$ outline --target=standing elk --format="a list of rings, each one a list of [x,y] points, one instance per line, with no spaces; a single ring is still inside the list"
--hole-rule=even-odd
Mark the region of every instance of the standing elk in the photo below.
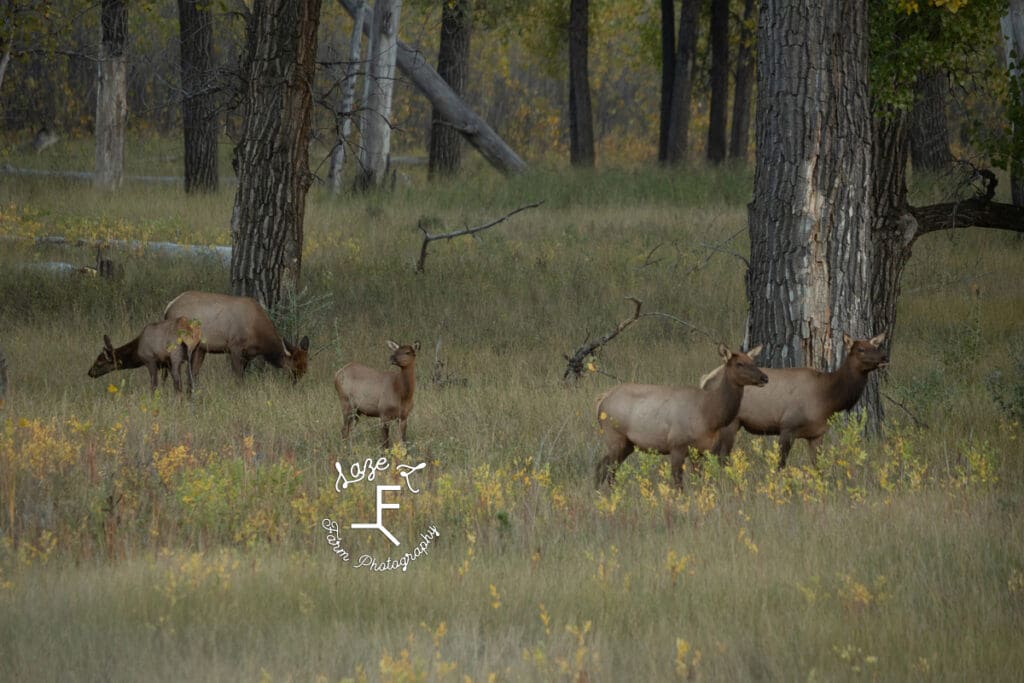
[[[187,291],[172,300],[164,310],[165,320],[182,316],[201,320],[203,324],[203,339],[194,363],[194,373],[198,373],[206,353],[229,353],[233,373],[241,380],[248,364],[253,358],[262,357],[273,366],[291,371],[294,384],[307,371],[309,340],[305,336],[294,346],[280,336],[263,306],[253,298],[194,291]]]
[[[847,353],[844,363],[837,370],[827,373],[810,368],[764,369],[770,381],[766,388],[752,389],[744,393],[739,412],[735,420],[721,431],[714,453],[724,458],[731,453],[737,431],[741,425],[749,433],[760,435],[779,435],[780,453],[779,470],[784,469],[795,438],[807,439],[813,465],[817,467],[817,454],[820,443],[828,428],[828,420],[834,413],[849,410],[857,403],[866,385],[869,373],[888,364],[888,355],[880,348],[885,338],[884,332],[871,339],[855,340],[844,333],[843,338]]]
[[[184,316],[147,324],[136,338],[115,349],[108,335],[103,335],[104,347],[88,372],[89,377],[96,378],[116,370],[137,368],[145,366],[149,371],[152,391],[156,391],[158,368],[170,369],[175,392],[181,392],[182,384],[180,373],[182,365],[188,365],[188,393],[192,393],[194,382],[193,366],[202,334],[202,325],[197,321],[191,321]]]
[[[747,353],[731,351],[722,344],[718,350],[725,364],[702,387],[631,384],[618,385],[599,398],[598,407],[599,430],[605,442],[606,453],[596,466],[596,483],[613,482],[615,470],[636,447],[669,455],[674,480],[678,486],[682,486],[683,466],[691,448],[707,452],[715,444],[719,431],[735,419],[746,386],[763,386],[770,380],[753,362],[761,349],[760,345]]]
[[[343,420],[343,438],[348,438],[352,427],[358,416],[380,417],[382,423],[383,448],[390,446],[389,425],[391,421],[398,420],[399,441],[404,443],[408,417],[413,407],[413,397],[415,386],[415,358],[420,346],[418,341],[411,345],[400,345],[388,339],[387,346],[392,352],[388,363],[399,367],[399,372],[387,372],[356,363],[348,363],[335,373],[334,384],[342,406]]]

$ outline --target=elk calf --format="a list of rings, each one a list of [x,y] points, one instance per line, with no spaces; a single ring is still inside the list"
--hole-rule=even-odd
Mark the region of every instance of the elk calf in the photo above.
[[[191,365],[200,342],[202,331],[199,321],[190,322],[185,316],[146,325],[136,338],[115,349],[108,335],[103,336],[105,346],[88,372],[89,377],[96,378],[115,370],[138,368],[144,366],[150,371],[151,391],[156,391],[158,368],[169,368],[176,393],[183,389],[180,374],[182,364],[188,364],[189,393],[193,391],[194,375]]]
[[[691,447],[705,452],[714,446],[720,429],[733,421],[738,411],[745,386],[762,386],[770,380],[753,362],[760,351],[760,345],[747,353],[733,352],[721,344],[718,350],[725,364],[704,387],[624,384],[615,387],[599,398],[598,409],[599,429],[605,444],[605,455],[596,465],[596,483],[613,482],[615,470],[636,447],[669,455],[674,479],[677,485],[682,486],[683,466]]]
[[[732,423],[722,430],[714,452],[725,458],[731,453],[737,430],[741,426],[750,433],[760,435],[779,435],[780,453],[779,470],[785,467],[794,439],[801,438],[806,439],[810,448],[812,463],[817,467],[817,452],[821,441],[828,428],[828,420],[836,412],[848,410],[857,403],[865,387],[869,373],[888,364],[888,355],[880,348],[885,338],[884,333],[868,340],[855,340],[844,333],[843,338],[847,353],[843,365],[833,372],[825,373],[809,368],[765,369],[769,382],[766,388],[752,389],[744,393],[738,415]]]
[[[203,321],[203,340],[195,361],[194,372],[198,373],[206,353],[229,353],[233,372],[241,379],[248,364],[254,357],[262,356],[269,364],[291,371],[294,383],[307,371],[309,340],[304,336],[295,347],[280,336],[262,305],[253,298],[194,291],[186,291],[173,300],[165,307],[164,318],[171,319],[182,316]]]
[[[343,438],[348,438],[353,424],[359,415],[378,417],[382,420],[382,431],[383,445],[386,449],[390,445],[389,422],[398,420],[399,441],[404,442],[408,417],[413,407],[413,397],[415,386],[415,358],[420,346],[418,341],[411,345],[400,345],[388,339],[387,346],[392,352],[388,363],[399,367],[398,373],[379,370],[353,362],[344,366],[335,374],[334,383],[342,406],[343,420]]]

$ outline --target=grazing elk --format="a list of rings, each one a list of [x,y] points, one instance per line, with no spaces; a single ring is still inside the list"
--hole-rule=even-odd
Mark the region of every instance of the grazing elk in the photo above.
[[[307,371],[309,340],[304,336],[295,347],[280,336],[263,306],[253,298],[195,291],[186,291],[167,304],[164,313],[165,320],[182,316],[203,321],[203,337],[194,364],[194,373],[198,373],[206,353],[226,353],[230,355],[231,368],[240,380],[248,364],[253,358],[262,356],[269,364],[291,371],[294,383]]]
[[[880,348],[885,338],[884,333],[868,340],[855,340],[844,333],[843,338],[847,353],[844,363],[834,372],[826,373],[810,368],[764,369],[770,381],[765,388],[751,389],[744,393],[739,412],[735,420],[721,431],[714,452],[723,458],[730,455],[739,426],[756,435],[779,435],[780,453],[779,469],[785,468],[788,455],[796,438],[806,439],[810,448],[812,463],[817,467],[817,452],[821,441],[828,428],[828,419],[836,412],[848,410],[857,403],[865,387],[869,373],[888,364],[888,355]]]
[[[399,367],[398,373],[379,370],[356,363],[348,363],[335,373],[334,384],[342,405],[343,421],[343,438],[348,438],[353,424],[359,415],[381,418],[382,424],[383,448],[390,446],[389,431],[389,422],[398,420],[399,441],[404,442],[408,417],[413,407],[413,397],[415,386],[415,358],[420,346],[418,341],[411,345],[400,345],[388,339],[387,346],[392,352],[388,363]]]
[[[636,447],[669,455],[674,479],[677,485],[682,486],[683,466],[691,448],[706,452],[715,444],[719,430],[735,420],[746,385],[762,386],[770,380],[756,365],[754,360],[761,350],[760,345],[747,353],[731,351],[722,344],[718,350],[724,362],[723,369],[703,387],[627,384],[616,386],[598,399],[598,426],[606,447],[606,453],[596,466],[596,483],[613,482],[615,470]]]
[[[203,329],[198,321],[190,321],[184,316],[148,324],[136,338],[115,349],[108,335],[104,335],[104,348],[88,372],[89,377],[96,378],[115,370],[138,368],[144,366],[149,370],[152,391],[156,391],[158,368],[170,369],[175,392],[181,392],[182,388],[180,373],[182,365],[187,365],[188,389],[189,393],[193,391],[194,375],[192,368]]]

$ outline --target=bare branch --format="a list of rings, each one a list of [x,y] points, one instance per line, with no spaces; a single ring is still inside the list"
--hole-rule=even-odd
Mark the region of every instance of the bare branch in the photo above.
[[[640,312],[643,301],[628,295],[626,299],[634,303],[635,307],[632,317],[622,321],[614,328],[595,341],[586,342],[575,351],[571,356],[563,355],[567,362],[567,367],[563,375],[563,379],[576,379],[584,373],[584,361],[590,355],[638,320],[641,316]]]
[[[545,200],[522,206],[505,215],[486,224],[469,228],[433,235],[428,232],[424,221],[420,221],[416,227],[424,234],[419,257],[416,267],[416,273],[424,272],[428,244],[433,241],[440,240],[449,240],[459,236],[472,235],[495,226],[503,222],[518,213],[531,208],[535,208],[543,204]]]

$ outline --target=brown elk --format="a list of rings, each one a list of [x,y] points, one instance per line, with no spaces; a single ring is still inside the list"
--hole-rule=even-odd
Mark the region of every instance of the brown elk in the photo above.
[[[770,380],[756,365],[754,360],[761,350],[760,345],[747,353],[731,351],[721,344],[718,350],[724,362],[723,369],[705,387],[626,384],[616,386],[599,398],[598,409],[599,429],[606,446],[606,453],[596,466],[596,483],[613,482],[615,470],[636,447],[669,455],[674,479],[677,485],[682,485],[683,466],[691,448],[701,451],[710,450],[715,443],[720,429],[735,420],[746,385],[762,386]]]
[[[175,391],[179,392],[183,389],[180,375],[183,364],[188,366],[188,392],[192,393],[194,381],[193,364],[202,333],[201,324],[197,321],[190,321],[184,316],[148,324],[136,338],[115,349],[108,335],[103,335],[104,347],[88,372],[89,377],[96,378],[115,370],[131,369],[145,366],[149,371],[152,391],[156,391],[158,368],[170,369]]]
[[[389,426],[390,421],[398,420],[399,441],[404,442],[408,417],[413,407],[413,397],[415,386],[415,358],[420,346],[418,341],[411,345],[400,345],[388,339],[387,346],[392,352],[388,363],[398,366],[399,372],[387,372],[355,363],[348,363],[335,373],[334,384],[342,405],[343,421],[343,438],[348,438],[353,424],[359,415],[378,417],[382,420],[382,431],[383,445],[386,449],[390,445]]]
[[[817,467],[817,452],[821,441],[828,428],[828,420],[834,413],[851,409],[857,402],[865,387],[869,373],[888,364],[888,356],[880,347],[885,337],[884,333],[868,340],[855,340],[844,333],[843,338],[847,353],[844,363],[835,372],[825,373],[809,368],[764,369],[770,381],[766,388],[752,389],[744,393],[739,412],[735,420],[721,431],[714,453],[725,459],[731,452],[737,431],[740,426],[752,434],[763,435],[779,435],[780,453],[779,470],[785,467],[789,453],[796,438],[808,440],[812,462]]]
[[[226,353],[230,355],[231,367],[237,377],[241,379],[248,364],[254,357],[263,357],[269,364],[291,371],[294,383],[307,371],[309,340],[304,336],[295,347],[280,336],[263,306],[253,298],[195,291],[186,291],[167,304],[164,313],[165,320],[182,316],[203,321],[203,339],[194,363],[194,373],[198,373],[206,353]]]

